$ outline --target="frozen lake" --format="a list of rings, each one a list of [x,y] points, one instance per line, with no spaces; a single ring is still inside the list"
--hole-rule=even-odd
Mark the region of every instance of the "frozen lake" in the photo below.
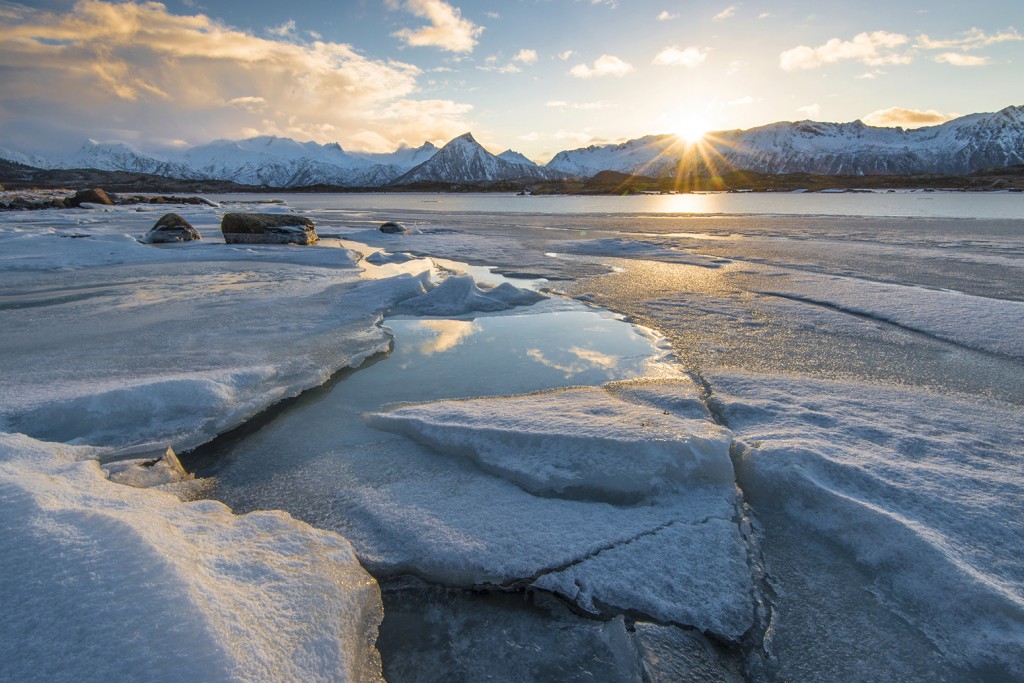
[[[136,240],[166,208],[0,214],[0,347],[5,388],[0,414],[0,440],[8,519],[31,518],[78,486],[49,461],[74,443],[76,458],[153,440],[189,450],[185,462],[213,480],[212,494],[250,523],[249,511],[285,509],[289,526],[277,544],[258,534],[249,561],[275,563],[318,533],[350,545],[353,583],[365,566],[381,586],[384,618],[376,642],[390,681],[515,680],[1017,680],[1024,675],[1024,526],[1017,515],[1024,499],[1024,199],[1022,194],[848,193],[581,197],[403,194],[360,194],[215,197],[223,206],[179,208],[204,236],[202,243],[154,247]],[[324,242],[310,248],[225,246],[219,236],[219,215],[237,210],[295,212],[312,217]],[[267,643],[279,627],[320,652],[339,613],[287,608],[257,633],[247,620],[241,631]],[[217,534],[193,555],[217,568],[214,594],[264,597],[249,582],[262,573],[223,558]],[[5,638],[25,654],[2,652],[23,678],[50,642],[29,613],[15,609]],[[129,494],[94,470],[88,477],[92,502],[59,518],[89,520],[125,507]],[[94,625],[116,649],[123,620],[145,630],[137,603],[107,597],[109,618]],[[241,675],[232,640],[209,636],[198,667]],[[54,541],[31,540],[62,527],[41,516],[13,528],[30,540],[0,556],[30,558]],[[331,609],[357,610],[362,637],[375,629],[376,604],[364,581]],[[163,562],[179,562],[180,546],[161,532],[139,535],[138,545]],[[217,531],[206,511],[159,500],[182,524]],[[299,574],[278,584],[287,605],[314,603]],[[97,550],[68,551],[64,574],[89,576]],[[125,561],[127,594],[146,595],[147,578]],[[4,589],[30,605],[46,587],[9,582]],[[385,235],[375,229],[383,220],[401,220],[417,234]],[[116,572],[119,534],[98,533]],[[372,670],[375,654],[354,637],[344,641]],[[50,621],[80,617],[73,592]],[[340,667],[341,656],[286,666]],[[83,681],[131,673],[98,668]],[[210,619],[197,601],[181,612],[185,614]],[[301,570],[325,577],[320,559]],[[267,658],[287,656],[263,644]]]
[[[666,195],[596,196],[553,195],[547,196],[521,196],[487,193],[404,193],[276,194],[272,196],[287,199],[290,205],[316,209],[375,211],[385,207],[392,210],[444,213],[481,212],[575,214],[645,214],[846,216],[987,219],[1015,219],[1024,215],[1024,193],[1005,192],[985,193],[914,191],[872,191],[861,193],[702,193]],[[225,195],[244,199],[247,195]]]

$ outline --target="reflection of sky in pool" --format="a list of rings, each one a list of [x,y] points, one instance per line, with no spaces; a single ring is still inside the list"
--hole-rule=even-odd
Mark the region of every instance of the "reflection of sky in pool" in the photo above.
[[[473,320],[423,319],[388,319],[385,324],[395,332],[395,346],[390,356],[356,371],[319,390],[313,390],[287,405],[257,431],[213,442],[196,453],[200,473],[215,471],[220,480],[220,498],[249,509],[281,506],[302,518],[302,513],[281,500],[266,500],[234,498],[233,485],[251,486],[254,481],[270,482],[283,472],[304,462],[327,458],[347,459],[346,450],[364,446],[368,439],[390,438],[363,425],[361,414],[391,403],[428,401],[449,398],[525,393],[566,386],[597,385],[612,380],[673,373],[672,367],[658,362],[664,352],[634,327],[614,317],[583,309],[479,317]]]

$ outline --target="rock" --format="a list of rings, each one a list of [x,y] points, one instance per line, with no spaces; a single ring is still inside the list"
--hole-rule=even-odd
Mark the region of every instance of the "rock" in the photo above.
[[[143,241],[147,243],[157,243],[184,242],[202,239],[200,233],[186,220],[176,213],[168,213],[159,219],[144,237]]]
[[[319,240],[312,221],[308,218],[296,215],[283,214],[228,213],[222,218],[221,229],[226,243],[263,244],[288,244],[311,245],[317,244]]]
[[[55,198],[50,201],[52,208],[60,209],[69,208],[68,200],[63,198]]]
[[[403,224],[393,221],[389,221],[382,224],[379,228],[379,232],[390,234],[407,234],[407,229]]]
[[[78,207],[85,203],[105,205],[113,205],[113,202],[104,190],[97,188],[89,190],[79,190],[73,197],[69,198],[69,204],[73,207]]]

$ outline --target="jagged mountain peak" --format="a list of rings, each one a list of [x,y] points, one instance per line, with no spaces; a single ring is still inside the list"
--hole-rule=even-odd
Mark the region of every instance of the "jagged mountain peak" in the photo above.
[[[537,164],[519,152],[509,149],[497,155],[500,158],[513,163],[528,166],[537,166]]]

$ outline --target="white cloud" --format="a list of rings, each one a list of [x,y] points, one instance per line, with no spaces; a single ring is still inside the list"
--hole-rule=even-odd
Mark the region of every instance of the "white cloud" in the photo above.
[[[819,104],[815,103],[809,105],[803,106],[796,109],[796,113],[797,112],[807,117],[811,118],[816,117],[820,114],[821,108]]]
[[[730,5],[720,12],[713,17],[713,21],[724,21],[734,16],[738,9],[738,5]]]
[[[401,6],[413,14],[429,21],[429,25],[416,29],[403,29],[393,34],[411,46],[432,46],[453,52],[471,52],[477,43],[477,38],[485,29],[462,17],[459,9],[441,0],[404,0]]]
[[[587,79],[594,77],[612,76],[621,77],[635,70],[630,64],[615,56],[606,54],[601,56],[592,65],[580,64],[573,66],[569,73],[574,77]]]
[[[731,101],[728,104],[732,106],[742,106],[751,104],[754,102],[754,98],[748,95]]]
[[[557,100],[553,100],[546,103],[546,107],[561,109],[586,110],[600,110],[616,106],[606,101],[584,102],[572,102]]]
[[[863,122],[872,126],[890,127],[899,126],[906,128],[914,128],[940,124],[960,116],[955,113],[943,114],[935,110],[919,110],[896,107],[872,112],[862,118]]]
[[[905,64],[911,62],[913,57],[897,49],[908,44],[910,40],[908,36],[882,31],[877,31],[870,33],[859,33],[850,42],[835,38],[818,47],[799,46],[783,52],[780,56],[780,67],[787,71],[811,69],[827,64],[842,61],[855,61],[871,66],[887,64]]]
[[[266,99],[260,96],[240,96],[227,101],[227,104],[241,107],[250,111],[261,111],[265,109]]]
[[[276,27],[270,28],[266,31],[272,35],[282,37],[286,37],[295,33],[296,25],[295,20],[289,20]]]
[[[485,16],[493,20],[500,20],[501,16],[500,13],[493,11],[489,11],[484,13]]]
[[[401,135],[418,141],[455,134],[468,128],[464,117],[470,105],[416,100],[418,67],[400,62],[368,59],[343,43],[257,37],[202,15],[174,15],[159,3],[123,3],[83,0],[61,14],[25,8],[16,20],[0,23],[0,71],[5,73],[0,138],[18,138],[26,146],[78,145],[87,136],[142,144],[175,139],[198,143],[217,137],[235,138],[248,134],[273,134],[350,145],[352,131],[367,129],[397,143]]]
[[[763,12],[759,14],[757,18],[760,20],[764,20],[765,19],[775,17],[773,16],[776,16],[769,12]]]
[[[877,77],[878,73],[873,71],[868,71],[870,72],[865,72],[854,77],[860,80],[873,80]]]
[[[987,34],[979,28],[975,27],[966,32],[962,33],[960,38],[941,40],[934,40],[924,34],[918,37],[916,43],[920,48],[943,50],[956,49],[971,50],[1004,42],[1017,41],[1024,41],[1024,36],[1012,28],[992,35]]]
[[[955,66],[959,66],[968,67],[985,65],[989,63],[989,58],[975,55],[970,55],[961,53],[947,52],[935,56],[934,60],[939,63],[946,63]]]
[[[657,15],[657,21],[665,21],[677,19],[681,16],[677,13],[671,13],[666,10],[664,10]]]
[[[532,49],[521,49],[512,59],[512,61],[517,61],[527,65],[535,63],[538,58],[537,52]]]
[[[682,49],[675,46],[671,46],[664,49],[658,53],[652,62],[653,65],[674,66],[683,66],[692,69],[705,61],[710,50],[692,46]]]
[[[572,57],[577,53],[572,50],[567,50],[562,52],[558,56],[562,61],[566,61]]]

